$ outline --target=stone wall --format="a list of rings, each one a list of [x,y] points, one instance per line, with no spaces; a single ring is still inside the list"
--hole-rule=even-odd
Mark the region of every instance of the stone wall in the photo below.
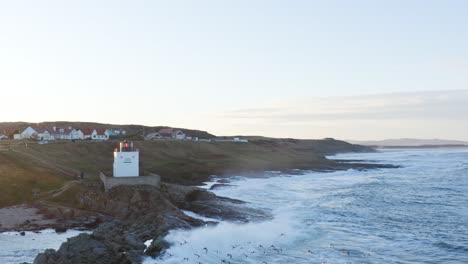
[[[127,186],[136,185],[149,185],[154,186],[158,188],[160,187],[160,176],[155,174],[151,174],[147,176],[129,177],[109,177],[105,175],[105,174],[101,172],[100,174],[100,178],[104,185],[105,190],[106,192],[112,188],[117,186],[121,186],[123,185]]]

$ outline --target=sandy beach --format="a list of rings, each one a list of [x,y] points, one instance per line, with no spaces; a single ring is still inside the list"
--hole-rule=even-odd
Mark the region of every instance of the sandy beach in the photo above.
[[[56,224],[56,219],[47,219],[44,215],[39,212],[39,209],[29,205],[23,204],[22,205],[0,208],[0,232],[16,230],[19,231],[23,231],[22,228],[28,226],[30,230],[32,226],[48,226]]]

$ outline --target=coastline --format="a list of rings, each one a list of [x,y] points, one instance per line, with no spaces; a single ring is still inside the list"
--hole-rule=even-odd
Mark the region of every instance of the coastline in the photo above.
[[[374,152],[370,149],[334,140],[303,141],[288,139],[281,140],[261,140],[246,144],[175,142],[144,142],[145,153],[150,153],[159,160],[158,168],[148,167],[147,171],[167,170],[168,174],[163,174],[163,182],[160,189],[148,186],[118,186],[107,192],[103,192],[102,183],[93,178],[75,181],[67,186],[49,191],[50,196],[43,196],[38,200],[27,204],[33,208],[15,208],[19,210],[23,209],[30,214],[5,226],[2,231],[11,231],[40,230],[46,228],[52,228],[59,232],[74,228],[93,230],[92,234],[84,234],[69,239],[57,250],[48,250],[38,255],[34,263],[46,264],[61,263],[65,260],[69,263],[141,263],[143,256],[157,256],[170,246],[164,239],[168,232],[175,229],[188,229],[208,225],[215,225],[217,221],[205,221],[187,215],[183,211],[189,211],[204,217],[242,223],[263,221],[272,217],[271,213],[251,208],[243,201],[218,196],[206,189],[192,186],[201,184],[216,177],[220,179],[214,188],[229,184],[229,177],[242,175],[244,177],[274,177],[282,174],[301,175],[310,171],[329,172],[352,169],[363,170],[398,167],[387,164],[375,164],[363,162],[351,162],[328,159],[324,156],[348,152]],[[90,171],[110,163],[100,157],[100,153],[106,153],[112,142],[103,143],[53,144],[1,153],[12,160],[26,157],[30,158],[35,153],[47,153],[48,160],[31,160],[31,165],[45,167],[49,170],[51,163],[60,164],[61,170],[84,163],[93,165]],[[90,157],[80,155],[83,151],[93,153]],[[197,151],[188,153],[187,150],[196,147]],[[141,165],[145,168],[154,162]],[[168,164],[161,163],[164,159],[168,160]],[[151,240],[150,246],[144,244]],[[89,159],[96,159],[90,163]]]
[[[168,183],[163,183],[160,190],[147,186],[128,187],[124,186],[114,188],[107,194],[98,189],[92,190],[83,196],[83,206],[89,210],[102,213],[111,216],[113,220],[105,222],[98,226],[91,235],[81,235],[70,239],[57,250],[50,250],[38,255],[34,263],[43,264],[59,263],[64,259],[76,260],[79,264],[85,258],[101,263],[109,263],[107,259],[112,259],[118,263],[141,263],[144,256],[157,257],[170,246],[165,239],[169,231],[176,229],[191,229],[197,227],[218,224],[214,221],[207,221],[185,214],[184,211],[189,211],[201,216],[211,219],[243,223],[262,221],[272,218],[271,212],[250,208],[248,204],[243,201],[218,196],[203,188],[186,186]],[[371,164],[360,164],[348,163],[332,171],[354,168],[358,170],[366,169],[393,168],[393,165]],[[97,255],[90,247],[88,253],[77,260],[77,252],[86,249],[88,244],[101,249]],[[221,186],[229,183],[229,177],[223,176],[217,181]],[[285,172],[263,172],[264,177],[273,177]],[[291,170],[298,174],[303,174],[307,171]],[[151,240],[150,245],[144,244]],[[253,177],[248,175],[242,175],[246,177]],[[119,234],[113,236],[107,234]]]

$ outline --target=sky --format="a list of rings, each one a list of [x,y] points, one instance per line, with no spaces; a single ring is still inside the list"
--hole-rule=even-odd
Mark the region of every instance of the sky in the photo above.
[[[329,137],[362,140],[411,137],[468,140],[468,1],[371,0],[341,1],[277,1],[273,0],[199,1],[106,1],[46,1],[0,0],[0,121],[90,121],[121,124],[163,125],[206,130],[218,135],[262,135],[276,137],[317,138]]]

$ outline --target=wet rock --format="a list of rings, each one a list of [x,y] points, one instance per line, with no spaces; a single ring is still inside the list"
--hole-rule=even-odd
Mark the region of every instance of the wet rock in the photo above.
[[[23,231],[21,231],[20,234],[21,236],[25,236],[25,232]]]
[[[250,208],[244,201],[218,196],[213,193],[201,188],[175,185],[169,184],[165,184],[165,189],[168,194],[169,199],[181,209],[188,210],[207,217],[216,218],[220,218],[226,220],[244,222],[265,220],[270,218],[273,216],[268,212],[252,208]]]
[[[226,184],[217,183],[217,184],[212,185],[209,190],[213,190],[225,187],[229,187],[234,185]]]
[[[67,229],[66,227],[57,226],[59,227],[55,227],[55,232],[58,233],[64,233],[68,230]]]
[[[153,240],[151,244],[148,247],[145,252],[146,255],[150,256],[155,257],[161,254],[162,252],[170,247],[170,243],[166,241],[163,237],[158,237],[157,239]]]
[[[217,183],[224,184],[230,183],[230,180],[226,178],[222,179],[217,180]]]
[[[36,257],[34,264],[51,264],[68,263],[72,264],[93,263],[99,264],[108,263],[119,263],[119,257],[115,254],[101,241],[95,239],[91,236],[87,234],[81,234],[77,236],[69,239],[56,251],[54,250],[47,250]]]
[[[241,221],[265,219],[269,214],[247,207],[245,203],[241,201],[217,196],[213,193],[199,188],[174,185],[163,185],[160,189],[149,186],[118,186],[106,193],[99,190],[87,190],[80,198],[82,209],[97,212],[113,217],[113,221],[101,223],[92,234],[82,234],[77,237],[69,239],[56,251],[47,251],[37,256],[34,263],[41,264],[72,263],[141,263],[143,255],[157,256],[171,245],[163,239],[171,229],[189,229],[195,227],[205,226],[207,222],[185,215],[180,209],[185,209],[209,216]],[[153,239],[152,243],[147,249],[143,242]]]

